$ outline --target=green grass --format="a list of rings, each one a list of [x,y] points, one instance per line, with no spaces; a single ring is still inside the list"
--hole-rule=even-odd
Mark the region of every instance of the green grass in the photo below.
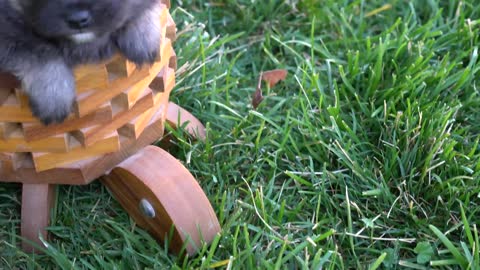
[[[0,268],[30,268],[55,269],[59,267],[86,269],[206,269],[214,267],[233,269],[360,269],[480,269],[479,243],[480,197],[480,65],[479,59],[480,5],[473,0],[380,1],[312,0],[298,1],[252,0],[195,1],[185,0],[174,3],[172,12],[181,32],[175,46],[179,59],[178,84],[171,99],[194,113],[209,128],[206,142],[193,142],[181,131],[169,131],[176,139],[171,153],[182,161],[199,181],[217,213],[223,230],[212,246],[205,246],[197,256],[184,260],[171,255],[133,222],[98,182],[82,187],[60,187],[56,214],[49,232],[54,236],[47,254],[32,256],[21,252],[16,246],[19,241],[20,194],[18,185],[0,184]],[[271,89],[264,88],[265,101],[254,111],[250,102],[260,72],[283,67],[289,71],[288,79]]]

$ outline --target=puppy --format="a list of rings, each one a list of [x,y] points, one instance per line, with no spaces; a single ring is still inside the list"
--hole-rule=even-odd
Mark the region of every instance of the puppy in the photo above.
[[[117,50],[131,61],[139,65],[152,63],[157,59],[161,33],[158,16],[161,3],[157,0],[0,0],[0,70],[11,73],[19,79],[28,97],[32,113],[45,124],[61,122],[70,114],[75,97],[75,84],[72,68],[77,65],[102,61],[111,57]]]

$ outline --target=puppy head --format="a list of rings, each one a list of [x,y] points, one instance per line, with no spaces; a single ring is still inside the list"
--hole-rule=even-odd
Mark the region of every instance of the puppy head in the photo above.
[[[140,15],[145,9],[150,7],[155,0],[9,0],[12,6],[20,12],[37,33],[47,38],[54,39],[69,39],[77,43],[89,42],[94,40],[99,37],[107,35],[120,28],[133,18]]]

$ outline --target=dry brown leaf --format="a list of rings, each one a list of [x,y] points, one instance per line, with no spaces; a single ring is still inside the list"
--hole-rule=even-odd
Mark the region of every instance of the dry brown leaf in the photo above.
[[[279,81],[284,80],[285,80],[286,77],[288,72],[284,69],[275,69],[277,70],[273,70],[267,71],[262,73],[262,79],[268,83],[270,88],[274,87]]]
[[[252,97],[252,105],[254,109],[257,109],[258,107],[264,99],[264,97],[262,91],[262,80],[266,81],[269,85],[270,88],[274,87],[278,82],[285,79],[287,75],[287,71],[283,69],[275,69],[277,70],[272,70],[264,72],[261,73],[259,77],[257,87],[255,92]]]

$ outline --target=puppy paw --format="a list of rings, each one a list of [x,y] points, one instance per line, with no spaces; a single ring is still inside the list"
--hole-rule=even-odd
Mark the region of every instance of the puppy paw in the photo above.
[[[71,112],[75,98],[75,83],[73,75],[70,69],[62,63],[47,63],[42,68],[36,69],[36,68],[25,74],[22,80],[23,88],[29,98],[29,104],[32,112],[44,125],[63,122]]]
[[[46,100],[42,97],[36,97],[30,96],[29,101],[30,107],[33,114],[36,117],[45,125],[56,123],[61,123],[67,118],[70,113],[72,108],[73,100],[63,99],[50,100]]]
[[[151,64],[157,60],[159,56],[159,52],[161,36],[161,27],[159,17],[159,12],[160,6],[156,5],[155,8],[148,10],[140,17],[130,23],[118,33],[116,40],[116,44],[121,53],[128,59],[138,65]]]

